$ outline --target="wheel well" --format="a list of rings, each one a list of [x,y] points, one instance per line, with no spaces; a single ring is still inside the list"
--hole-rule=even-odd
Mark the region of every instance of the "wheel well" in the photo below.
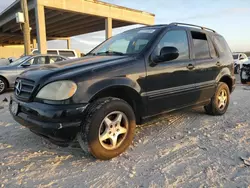
[[[134,90],[126,86],[120,86],[116,87],[111,87],[103,90],[96,94],[90,101],[91,102],[92,102],[100,98],[108,97],[112,97],[119,98],[127,102],[132,108],[135,114],[136,118],[136,123],[139,124],[141,123],[141,119],[143,110],[142,106],[143,106],[141,98],[139,94]]]
[[[0,78],[4,80],[5,80],[6,84],[7,84],[7,88],[9,88],[9,84],[8,80],[4,77],[0,75]]]
[[[225,76],[221,78],[220,81],[221,82],[223,82],[227,84],[229,88],[230,92],[232,92],[232,87],[233,83],[232,79],[228,76]]]

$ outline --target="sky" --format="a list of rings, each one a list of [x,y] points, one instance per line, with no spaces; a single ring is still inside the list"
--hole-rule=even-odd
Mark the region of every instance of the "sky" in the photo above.
[[[232,51],[250,51],[250,0],[173,0],[121,0],[102,0],[109,3],[110,3],[144,11],[155,14],[155,24],[167,24],[173,22],[182,22],[200,25],[203,26],[214,29],[226,39]],[[89,51],[105,39],[104,31],[103,31],[72,37],[72,48],[77,49],[85,53]],[[47,43],[49,48],[59,48],[66,47],[66,41],[51,41]],[[0,12],[10,5],[15,0],[4,1],[0,0]],[[139,25],[132,26],[115,29],[113,31],[113,35],[115,35],[131,28],[139,27]]]

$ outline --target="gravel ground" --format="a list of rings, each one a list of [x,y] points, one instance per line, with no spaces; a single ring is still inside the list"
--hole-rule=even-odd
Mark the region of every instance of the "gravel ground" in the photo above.
[[[67,188],[72,187],[164,187],[248,187],[250,183],[250,149],[249,145],[250,141],[250,112],[249,108],[250,104],[250,87],[238,84],[234,92],[231,97],[231,103],[227,113],[223,116],[215,117],[206,115],[202,108],[182,111],[169,114],[144,125],[138,128],[133,145],[122,155],[109,161],[99,161],[84,155],[77,144],[64,148],[56,146],[44,139],[35,135],[28,130],[13,121],[8,111],[8,103],[1,102],[5,97],[9,98],[10,92],[0,96],[0,103],[4,108],[0,110],[0,187],[63,187]]]

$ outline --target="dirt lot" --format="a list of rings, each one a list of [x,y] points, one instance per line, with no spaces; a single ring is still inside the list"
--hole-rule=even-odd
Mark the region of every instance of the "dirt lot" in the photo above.
[[[77,144],[67,148],[62,148],[54,145],[44,139],[37,136],[13,121],[8,111],[8,103],[2,103],[4,108],[0,110],[0,187],[76,187],[248,187],[250,183],[250,160],[250,149],[249,145],[250,141],[250,87],[238,84],[236,89],[231,98],[231,103],[227,112],[224,116],[216,117],[205,115],[202,108],[172,113],[145,125],[137,129],[137,133],[133,144],[126,153],[110,161],[97,161],[90,157],[85,156]],[[5,97],[9,97],[10,93],[0,96],[0,107],[2,101]]]

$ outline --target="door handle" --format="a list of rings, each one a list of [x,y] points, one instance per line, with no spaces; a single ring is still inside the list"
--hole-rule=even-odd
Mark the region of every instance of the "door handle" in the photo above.
[[[221,66],[221,64],[222,63],[218,62],[217,61],[216,66]]]
[[[186,67],[190,70],[191,70],[195,68],[193,64],[190,64]]]

